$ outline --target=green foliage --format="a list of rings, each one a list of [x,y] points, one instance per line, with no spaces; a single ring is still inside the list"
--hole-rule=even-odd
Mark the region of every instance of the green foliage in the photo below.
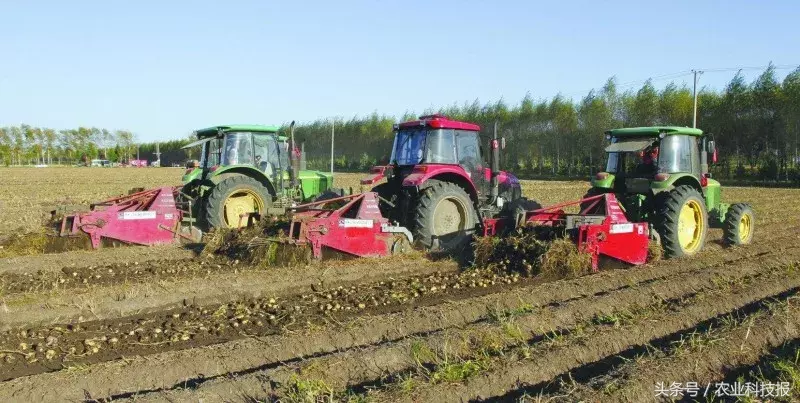
[[[320,380],[308,380],[295,378],[283,397],[282,401],[290,402],[303,403],[330,402],[339,401],[335,397],[333,389]]]
[[[506,138],[508,146],[503,152],[502,167],[523,175],[562,175],[585,178],[604,168],[604,131],[611,128],[641,125],[691,125],[693,102],[690,88],[671,83],[658,90],[650,80],[638,89],[620,89],[615,78],[609,78],[599,90],[593,90],[577,101],[558,96],[548,99],[537,99],[527,93],[517,104],[504,99],[483,103],[478,100],[423,111],[427,113],[440,112],[456,119],[474,122],[481,126],[483,141],[488,142],[495,121],[499,122],[500,135]],[[800,67],[779,81],[774,67],[770,67],[750,83],[738,72],[722,91],[701,90],[698,96],[698,127],[713,135],[720,151],[718,164],[712,168],[717,177],[725,178],[729,175],[738,179],[793,180],[800,165]],[[321,119],[296,126],[297,144],[304,144],[309,168],[328,170],[330,162],[331,128],[335,128],[335,169],[339,171],[365,171],[373,165],[387,163],[391,152],[393,123],[416,118],[418,114],[407,111],[397,117],[375,113],[344,119]],[[21,125],[0,128],[0,163],[13,165],[63,161],[78,162],[82,156],[106,158],[115,162],[124,162],[136,157],[137,148],[134,134],[124,130],[111,131],[92,127],[58,130]],[[198,159],[197,150],[180,150],[191,138],[159,142],[162,165],[181,164],[187,159]],[[145,143],[138,146],[140,159],[155,160],[155,143]],[[281,133],[286,134],[287,121]]]

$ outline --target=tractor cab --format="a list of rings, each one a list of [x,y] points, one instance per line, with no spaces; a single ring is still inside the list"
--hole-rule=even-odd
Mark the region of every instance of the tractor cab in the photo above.
[[[200,161],[191,161],[183,178],[184,185],[196,179],[208,179],[219,171],[226,171],[236,167],[250,169],[254,169],[268,178],[273,183],[285,182],[281,188],[288,184],[288,177],[290,168],[288,139],[284,136],[277,135],[278,128],[273,126],[218,126],[210,128],[196,131],[198,140],[183,147],[188,148],[201,146]]]
[[[191,200],[192,210],[191,217],[198,217],[204,221],[206,229],[219,227],[236,228],[246,225],[248,217],[253,215],[280,214],[280,210],[298,202],[311,200],[331,188],[333,181],[332,174],[300,169],[302,165],[301,156],[296,148],[290,153],[291,148],[287,137],[278,135],[278,127],[255,125],[232,125],[228,126],[216,126],[195,131],[198,139],[183,148],[201,147],[200,160],[190,162],[183,177],[182,196]]]
[[[406,122],[395,125],[395,136],[390,159],[390,165],[397,167],[401,176],[406,177],[416,170],[416,173],[432,171],[439,169],[460,171],[464,176],[473,182],[478,193],[485,193],[488,181],[484,171],[489,168],[482,159],[479,134],[480,127],[474,124],[450,120],[446,117],[441,115],[420,116],[419,120]]]
[[[688,184],[696,186],[699,190],[715,183],[709,180],[708,161],[708,154],[713,152],[714,144],[698,129],[679,127],[643,127],[610,130],[605,134],[610,143],[606,148],[608,158],[605,171],[598,173],[592,181],[593,187],[612,190],[617,193],[633,194],[656,193],[667,190],[680,184]]]
[[[389,165],[372,167],[372,175],[362,180],[362,185],[374,185],[372,190],[380,195],[380,207],[383,215],[411,229],[415,239],[427,249],[451,251],[457,250],[466,243],[474,232],[481,227],[484,219],[497,217],[505,207],[521,198],[521,187],[515,176],[499,170],[499,155],[504,141],[496,136],[489,144],[491,150],[490,163],[486,163],[482,151],[479,125],[453,120],[442,115],[434,114],[394,125],[395,134]]]

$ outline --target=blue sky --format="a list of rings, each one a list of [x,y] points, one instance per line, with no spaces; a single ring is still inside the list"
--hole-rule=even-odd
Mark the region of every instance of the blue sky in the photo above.
[[[334,116],[349,117],[377,112],[394,115],[473,100],[518,102],[528,91],[536,98],[548,98],[558,93],[577,98],[602,85],[611,75],[638,88],[643,80],[690,69],[800,64],[800,1],[608,1],[320,1],[22,1],[0,0],[0,125],[30,124],[61,129],[82,125],[133,130],[141,141],[183,137],[195,128],[224,123],[283,123],[293,119],[304,121]],[[735,72],[703,74],[700,84],[721,89]],[[747,71],[750,80],[760,71]],[[660,88],[668,81],[655,81]]]

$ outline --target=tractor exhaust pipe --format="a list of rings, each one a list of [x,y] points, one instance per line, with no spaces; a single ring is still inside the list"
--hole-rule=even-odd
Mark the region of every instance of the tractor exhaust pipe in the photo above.
[[[290,148],[289,153],[291,170],[290,168],[290,179],[291,187],[294,188],[298,186],[299,168],[300,163],[299,158],[296,154],[296,146],[294,133],[295,131],[295,121],[293,120],[290,124]]]
[[[495,120],[493,130],[493,138],[491,142],[491,159],[490,163],[491,175],[490,204],[496,204],[499,194],[499,180],[500,168],[499,166],[500,150],[499,142],[497,136],[497,132],[498,122]]]

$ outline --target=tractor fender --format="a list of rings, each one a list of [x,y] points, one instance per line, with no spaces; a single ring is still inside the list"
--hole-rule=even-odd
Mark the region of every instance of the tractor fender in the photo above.
[[[703,189],[699,180],[693,175],[683,173],[685,174],[671,174],[667,180],[663,181],[653,181],[651,187],[654,194],[666,191],[670,191],[678,186],[687,185],[693,187],[703,194]]]
[[[415,169],[412,173],[405,177],[402,183],[403,187],[414,187],[419,189],[424,187],[426,182],[430,180],[436,180],[454,183],[463,188],[470,196],[474,203],[478,202],[477,190],[467,172],[461,166],[441,165],[426,165],[424,171]]]
[[[277,195],[275,187],[266,175],[262,172],[250,166],[240,165],[231,165],[216,170],[209,179],[212,185],[216,185],[223,180],[231,176],[238,175],[244,175],[255,179],[267,188],[271,196],[275,197]]]

